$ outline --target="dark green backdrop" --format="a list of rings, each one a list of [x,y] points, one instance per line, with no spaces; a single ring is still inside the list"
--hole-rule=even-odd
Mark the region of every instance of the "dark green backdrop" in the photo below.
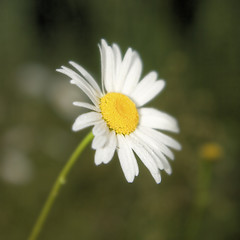
[[[71,173],[55,204],[39,239],[53,240],[78,239],[98,240],[113,239],[119,240],[126,239],[160,240],[187,239],[240,239],[239,224],[239,155],[239,109],[240,45],[239,12],[240,2],[232,0],[165,1],[123,0],[92,1],[62,0],[1,0],[0,5],[0,166],[0,240],[26,239],[48,193],[58,173],[73,150],[89,130],[76,133],[71,132],[71,126],[76,116],[80,113],[78,108],[72,106],[72,101],[85,98],[80,90],[70,85],[65,77],[54,71],[71,60],[78,62],[100,80],[100,59],[97,45],[103,37],[110,43],[117,42],[124,52],[130,46],[139,52],[143,60],[145,74],[151,70],[157,70],[160,77],[166,80],[167,86],[163,93],[150,104],[175,116],[179,121],[181,132],[176,138],[182,143],[183,150],[176,153],[176,160],[172,162],[173,174],[169,176],[162,174],[162,183],[158,186],[140,162],[140,174],[132,184],[127,183],[124,177],[117,158],[107,165],[96,167],[93,160],[94,152],[90,148],[86,149]]]

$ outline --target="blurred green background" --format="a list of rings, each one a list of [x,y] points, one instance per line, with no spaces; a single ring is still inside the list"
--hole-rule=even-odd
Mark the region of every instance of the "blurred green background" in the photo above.
[[[129,45],[139,52],[144,64],[144,75],[152,70],[158,71],[160,77],[166,80],[167,88],[150,104],[175,116],[179,121],[181,133],[173,137],[179,140],[183,147],[182,151],[176,153],[176,160],[172,162],[173,172],[172,176],[162,173],[162,183],[157,186],[147,170],[139,161],[140,174],[132,184],[127,184],[116,156],[109,165],[94,166],[94,152],[88,147],[73,169],[52,210],[39,239],[90,239],[141,239],[145,240],[202,239],[240,239],[239,182],[239,130],[240,112],[239,81],[240,39],[239,18],[240,0],[204,0],[200,1],[174,0],[167,1],[121,0],[94,1],[60,0],[0,0],[0,127],[0,240],[26,239],[34,223],[55,179],[69,156],[89,129],[75,133],[71,131],[71,126],[80,109],[72,106],[72,101],[86,99],[83,93],[77,88],[69,84],[68,79],[54,70],[70,60],[74,60],[91,72],[96,79],[100,80],[100,57],[97,45],[103,37],[110,43],[117,42],[124,53]]]

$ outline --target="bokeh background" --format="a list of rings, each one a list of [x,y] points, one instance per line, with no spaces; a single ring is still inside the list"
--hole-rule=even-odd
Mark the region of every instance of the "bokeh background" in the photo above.
[[[97,45],[103,37],[110,43],[117,42],[124,53],[129,46],[139,51],[144,63],[143,75],[152,70],[157,70],[160,77],[166,80],[168,87],[150,104],[175,116],[179,120],[181,134],[172,136],[182,143],[183,148],[181,152],[176,152],[176,160],[171,163],[174,173],[170,176],[162,172],[162,183],[157,186],[147,170],[139,161],[140,174],[132,184],[127,183],[116,157],[107,165],[96,167],[93,160],[94,153],[89,146],[84,152],[72,171],[51,212],[39,239],[90,239],[141,239],[145,240],[202,239],[240,239],[239,184],[239,133],[240,109],[239,84],[240,40],[239,17],[240,1],[235,0],[149,0],[108,0],[104,1],[60,0],[0,0],[0,7],[0,169],[0,240],[26,239],[52,186],[53,182],[69,156],[89,129],[77,133],[71,132],[71,126],[76,116],[81,113],[79,108],[72,106],[72,100],[82,100],[86,98],[80,90],[70,84],[67,78],[54,71],[62,65],[67,65],[69,60],[74,60],[86,68],[99,82],[100,78],[100,59]]]

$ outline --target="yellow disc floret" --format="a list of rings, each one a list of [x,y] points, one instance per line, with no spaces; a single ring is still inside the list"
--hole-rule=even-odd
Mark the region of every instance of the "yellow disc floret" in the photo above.
[[[125,95],[120,93],[119,93],[112,92],[108,93],[100,99],[100,107],[103,118],[106,122],[109,128],[110,129],[115,131],[116,133],[121,134],[127,135],[131,133],[135,130],[137,126],[139,121],[139,117],[137,109],[134,103],[130,98]]]

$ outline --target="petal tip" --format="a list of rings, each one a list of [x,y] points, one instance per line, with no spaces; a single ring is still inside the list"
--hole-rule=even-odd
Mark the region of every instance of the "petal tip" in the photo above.
[[[76,126],[73,125],[72,127],[72,131],[76,132],[77,130]]]
[[[133,183],[134,181],[134,177],[132,178],[126,178],[127,182],[129,183]]]

